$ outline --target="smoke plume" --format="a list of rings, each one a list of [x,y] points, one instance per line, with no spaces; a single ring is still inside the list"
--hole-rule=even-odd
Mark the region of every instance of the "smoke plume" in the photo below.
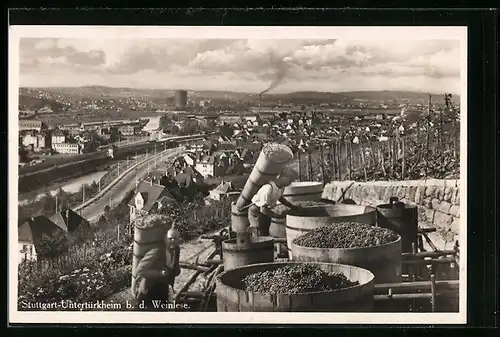
[[[262,94],[266,93],[278,87],[286,76],[289,68],[289,64],[288,62],[292,59],[289,57],[281,58],[277,58],[272,55],[270,55],[272,66],[275,70],[274,77],[267,89],[263,90],[259,95],[262,96]]]

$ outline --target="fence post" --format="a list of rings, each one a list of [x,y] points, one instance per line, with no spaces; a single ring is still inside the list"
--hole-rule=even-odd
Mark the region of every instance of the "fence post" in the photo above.
[[[387,175],[385,167],[385,155],[384,146],[381,146],[379,142],[378,150],[380,154],[380,160],[381,158],[380,164],[381,162],[382,171],[385,179],[387,176]]]
[[[391,147],[392,138],[388,140],[387,139],[388,156],[389,169],[389,173],[392,177],[393,170],[392,161],[392,145]]]
[[[353,154],[352,151],[352,143],[353,142],[349,141],[346,143],[348,144],[348,148],[349,154],[348,153],[349,163],[349,180],[352,180],[352,170],[353,172],[352,159]]]
[[[323,184],[326,184],[325,170],[324,163],[324,159],[323,146],[324,145],[320,144],[320,152],[321,168],[321,172],[322,176]]]
[[[301,160],[301,156],[300,151],[301,153],[300,147],[297,152],[298,158],[298,167],[299,181],[302,181],[302,177]]]
[[[367,177],[367,173],[366,168],[364,154],[363,148],[361,145],[360,150],[361,158],[361,162],[363,169],[364,173],[365,181],[368,181]]]
[[[405,141],[406,143],[406,139],[407,138],[403,137],[401,147],[402,145],[402,174],[401,179],[404,180],[405,178],[406,160],[406,146]]]

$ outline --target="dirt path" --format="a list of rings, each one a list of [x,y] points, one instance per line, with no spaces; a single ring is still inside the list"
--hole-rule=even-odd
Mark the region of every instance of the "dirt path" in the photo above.
[[[181,244],[180,262],[193,263],[198,259],[201,264],[210,254],[215,247],[212,241],[199,238]],[[130,287],[105,299],[105,302],[121,303],[123,308],[119,311],[127,310],[125,304],[127,301],[131,303],[135,300],[131,292]],[[181,273],[175,280],[174,290],[177,291],[184,285],[195,271],[186,269],[181,269]],[[199,274],[196,281],[189,289],[189,291],[199,291],[205,286],[206,278]],[[220,229],[219,230],[207,234],[219,233]],[[128,310],[134,310],[133,308]]]

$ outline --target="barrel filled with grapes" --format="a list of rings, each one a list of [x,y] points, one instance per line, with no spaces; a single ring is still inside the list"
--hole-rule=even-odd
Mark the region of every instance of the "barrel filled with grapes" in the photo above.
[[[342,222],[314,229],[294,239],[289,247],[294,261],[307,262],[318,262],[348,264],[369,270],[375,275],[375,284],[388,283],[397,283],[402,281],[402,256],[401,237],[392,230],[361,223],[349,222]]]
[[[217,311],[226,312],[369,312],[373,310],[374,292],[373,274],[369,271],[358,267],[345,265],[325,263],[303,263],[294,261],[255,264],[225,271],[216,277]]]

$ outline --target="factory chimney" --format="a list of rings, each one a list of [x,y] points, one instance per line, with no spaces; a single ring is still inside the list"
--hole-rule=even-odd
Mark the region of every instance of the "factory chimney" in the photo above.
[[[260,93],[259,96],[259,113],[261,112],[262,100],[262,93]]]

